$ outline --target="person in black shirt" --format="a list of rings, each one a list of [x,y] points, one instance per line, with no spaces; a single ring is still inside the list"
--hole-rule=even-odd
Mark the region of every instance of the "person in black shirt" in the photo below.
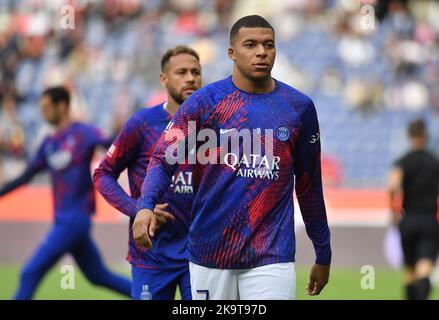
[[[411,122],[408,128],[411,150],[394,164],[389,177],[389,189],[392,213],[392,222],[399,226],[405,266],[404,278],[407,300],[427,300],[431,289],[430,276],[434,268],[435,262],[439,249],[439,226],[437,218],[438,208],[439,168],[439,161],[434,155],[426,150],[428,135],[424,120],[416,120]]]

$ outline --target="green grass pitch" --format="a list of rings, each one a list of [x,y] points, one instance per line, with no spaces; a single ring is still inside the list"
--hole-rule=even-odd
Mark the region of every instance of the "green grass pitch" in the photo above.
[[[305,268],[297,268],[297,297],[299,300],[322,299],[339,299],[343,300],[348,299],[375,299],[379,300],[398,299],[403,299],[403,288],[401,284],[402,275],[401,272],[388,269],[379,269],[375,270],[375,288],[365,290],[361,288],[361,280],[364,275],[360,273],[360,269],[335,269],[331,271],[331,278],[329,283],[319,297],[308,297],[304,289],[306,285],[309,271]],[[79,271],[75,275],[75,290],[63,290],[60,285],[61,279],[64,275],[60,271],[60,266],[55,266],[43,280],[38,289],[36,294],[35,299],[63,299],[67,300],[82,299],[86,300],[91,299],[124,299],[124,297],[104,289],[96,287],[87,282],[83,275]],[[0,299],[2,300],[11,298],[17,285],[20,268],[17,266],[12,266],[0,265]],[[129,267],[119,268],[121,267],[112,269],[130,277]],[[431,299],[439,299],[439,287],[436,286],[432,294]]]

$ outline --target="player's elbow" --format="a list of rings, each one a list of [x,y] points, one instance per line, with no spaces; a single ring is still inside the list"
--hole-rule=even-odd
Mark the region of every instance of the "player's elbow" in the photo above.
[[[96,168],[93,173],[93,183],[96,189],[101,192],[103,181],[108,175],[108,174],[101,166],[97,168]]]
[[[102,175],[102,169],[101,171],[99,167],[94,170],[92,178],[93,178],[93,183],[96,187],[99,183],[100,179]]]

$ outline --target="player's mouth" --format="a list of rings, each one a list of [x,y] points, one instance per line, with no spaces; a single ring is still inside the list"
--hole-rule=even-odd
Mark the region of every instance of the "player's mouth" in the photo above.
[[[187,87],[189,88],[185,88],[184,87],[183,92],[187,94],[191,94],[197,90],[197,88],[193,87]]]
[[[255,63],[257,64],[253,64],[253,67],[258,70],[263,71],[269,70],[270,69],[270,65],[266,63]]]

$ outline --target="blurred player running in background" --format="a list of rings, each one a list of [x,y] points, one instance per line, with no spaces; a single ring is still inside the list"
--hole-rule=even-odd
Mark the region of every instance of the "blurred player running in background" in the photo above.
[[[405,156],[395,162],[389,177],[389,190],[392,207],[392,219],[394,224],[399,226],[404,257],[405,271],[406,298],[410,300],[422,300],[427,299],[431,290],[430,276],[433,271],[439,248],[439,227],[437,217],[438,208],[437,204],[439,184],[439,162],[435,156],[426,150],[428,135],[423,119],[411,122],[408,128],[408,134],[410,139],[411,149]],[[400,201],[401,197],[403,201],[401,208]]]
[[[142,185],[150,158],[156,144],[173,115],[186,98],[201,87],[201,68],[198,54],[190,48],[185,46],[178,46],[167,51],[162,58],[160,80],[162,84],[167,90],[168,100],[156,106],[140,110],[129,119],[111,147],[105,158],[95,172],[94,176],[95,186],[109,203],[130,218],[130,231],[136,215],[136,200],[140,196]],[[145,296],[145,290],[149,291],[153,300],[171,300],[175,298],[177,284],[179,286],[182,299],[191,300],[189,269],[186,253],[187,237],[193,200],[192,171],[190,166],[183,165],[174,174],[173,183],[160,200],[161,204],[156,206],[155,213],[162,223],[166,223],[155,236],[153,247],[149,250],[138,248],[135,243],[131,231],[130,235],[128,260],[132,265],[133,286],[131,295],[135,300]],[[124,169],[128,169],[130,188],[130,196],[121,188],[117,181],[119,176]]]
[[[315,107],[308,97],[291,87],[270,77],[276,53],[273,27],[263,18],[255,15],[241,18],[233,26],[230,35],[229,57],[234,61],[233,75],[227,78],[204,87],[190,96],[177,111],[159,142],[152,157],[143,186],[133,230],[135,240],[142,246],[149,247],[154,236],[156,221],[153,210],[171,183],[171,178],[177,167],[167,161],[167,152],[172,149],[175,141],[166,139],[168,133],[181,131],[180,141],[189,141],[188,137],[200,133],[202,129],[213,129],[216,142],[225,134],[234,135],[245,129],[253,129],[253,136],[260,135],[263,145],[272,139],[272,157],[260,150],[258,154],[242,154],[243,139],[239,139],[239,154],[229,154],[221,158],[224,146],[210,148],[208,157],[217,159],[206,164],[195,163],[193,170],[195,194],[188,244],[192,293],[193,299],[295,299],[295,252],[294,211],[292,198],[295,175],[297,195],[307,232],[313,243],[317,257],[311,271],[307,294],[318,295],[328,281],[331,258],[330,234],[327,222],[321,180],[319,129]],[[195,128],[189,124],[190,120],[196,124]]]
[[[108,147],[111,142],[107,139],[96,129],[88,125],[70,120],[69,111],[70,95],[64,87],[52,87],[43,92],[40,99],[40,104],[42,113],[47,122],[55,127],[55,132],[45,138],[35,155],[22,175],[0,189],[0,197],[30,181],[33,176],[41,171],[48,170],[51,177],[54,202],[54,225],[31,259],[22,270],[19,287],[15,295],[14,299],[31,299],[40,281],[52,266],[66,253],[71,253],[88,280],[94,284],[108,288],[127,296],[130,294],[131,283],[126,279],[112,273],[106,268],[90,234],[91,230],[91,217],[95,210],[95,199],[90,169],[90,165],[96,146]]]

